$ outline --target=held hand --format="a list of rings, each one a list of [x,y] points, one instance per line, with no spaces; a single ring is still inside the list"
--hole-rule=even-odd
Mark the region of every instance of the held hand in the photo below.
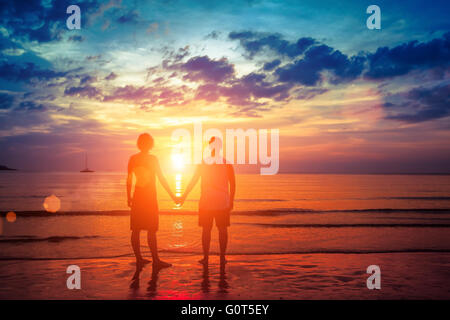
[[[177,197],[177,199],[176,203],[181,206],[183,205],[186,197],[185,196],[184,194],[183,196],[179,197]]]
[[[129,207],[131,208],[132,206],[132,202],[134,201],[130,198],[129,197],[127,202]]]

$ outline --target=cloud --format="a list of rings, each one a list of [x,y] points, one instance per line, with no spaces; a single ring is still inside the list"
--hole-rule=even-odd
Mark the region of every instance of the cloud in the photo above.
[[[24,111],[41,111],[41,112],[49,110],[48,109],[48,107],[42,104],[37,103],[33,101],[24,101],[20,103],[16,109],[20,109]]]
[[[325,93],[329,91],[329,89],[321,88],[315,88],[303,87],[297,89],[293,91],[292,95],[295,99],[304,100],[309,100],[317,96]]]
[[[280,68],[276,69],[275,73],[282,82],[298,83],[307,86],[315,86],[321,84],[323,79],[322,75],[322,71],[327,71],[331,72],[330,82],[337,84],[341,82],[353,80],[362,74],[364,66],[365,58],[361,56],[357,56],[349,57],[339,51],[332,48],[326,45],[319,45],[312,47],[306,51],[304,57]]]
[[[68,75],[69,71],[57,71],[49,69],[41,69],[34,64],[30,62],[23,65],[15,64],[6,62],[0,65],[0,78],[3,78],[7,80],[28,82],[34,79],[41,80],[49,80],[64,77]]]
[[[4,110],[9,109],[11,108],[14,102],[14,96],[6,93],[0,93],[0,110]]]
[[[84,85],[86,86],[70,87],[66,88],[64,91],[64,95],[69,96],[75,96],[91,98],[96,98],[101,96],[102,94],[100,90],[93,86],[89,85]]]
[[[10,38],[6,37],[0,32],[0,50],[11,49],[22,49],[22,46],[11,40]]]
[[[139,15],[138,11],[132,10],[119,17],[116,21],[121,24],[132,23],[138,23]]]
[[[267,103],[258,101],[263,98],[271,99],[274,101],[284,101],[289,98],[289,90],[293,87],[289,84],[282,84],[266,81],[266,74],[251,73],[240,78],[234,80],[227,84],[222,84],[208,83],[199,86],[196,91],[196,98],[210,102],[214,102],[223,98],[227,103],[238,107],[241,114],[256,116],[256,111],[267,110],[270,108],[265,107]],[[249,111],[253,108],[252,112]]]
[[[88,61],[95,61],[101,59],[102,55],[100,54],[98,55],[90,55],[85,58]]]
[[[191,46],[187,45],[185,47],[179,48],[177,49],[179,50],[169,50],[165,48],[164,54],[166,58],[163,62],[163,65],[166,66],[170,61],[173,63],[181,62],[182,60],[190,54],[190,47]]]
[[[269,56],[271,52],[283,59],[291,62],[281,67],[279,67],[283,61],[278,58],[264,64],[263,70],[268,71],[274,70],[280,82],[311,86],[321,85],[323,79],[322,72],[327,70],[330,74],[329,82],[336,84],[346,81],[352,80],[360,76],[364,68],[366,58],[362,55],[349,57],[338,50],[323,44],[319,44],[315,39],[308,37],[299,38],[296,42],[291,42],[283,39],[281,35],[276,33],[260,33],[249,31],[231,32],[228,39],[235,40],[239,40],[240,44],[245,50],[247,55],[251,60],[256,54],[265,53]]]
[[[92,84],[93,83],[97,81],[97,78],[95,76],[87,75],[85,76],[83,76],[80,80],[80,85]]]
[[[126,101],[131,101],[137,103],[141,103],[145,100],[147,104],[155,101],[154,95],[155,91],[153,87],[143,87],[145,86],[136,87],[132,85],[125,85],[127,86],[115,88],[112,93],[104,97],[104,101],[113,101],[117,100]]]
[[[263,70],[270,71],[274,70],[281,82],[290,82],[308,86],[320,85],[324,79],[323,71],[329,72],[329,82],[336,84],[353,80],[363,75],[367,79],[381,80],[387,78],[404,75],[415,69],[424,69],[438,67],[447,67],[450,63],[450,32],[445,33],[442,37],[425,42],[411,41],[392,48],[384,47],[379,48],[373,53],[362,53],[353,56],[349,56],[334,48],[320,43],[315,39],[308,37],[299,38],[295,43],[283,39],[281,35],[276,33],[261,33],[248,31],[231,32],[228,38],[232,40],[239,40],[240,45],[244,48],[247,57],[251,59],[258,54],[280,57],[284,60],[277,58],[264,64]],[[277,67],[286,59],[291,62],[282,67]]]
[[[35,0],[29,1],[25,4],[19,1],[11,0],[5,0],[0,3],[0,19],[3,25],[11,35],[17,38],[25,38],[31,41],[46,42],[61,40],[63,33],[69,31],[65,25],[66,19],[69,15],[66,12],[67,7],[74,3],[69,0],[64,0],[52,1],[51,5],[47,5],[45,1]],[[97,0],[83,0],[76,3],[80,8],[83,15],[88,15],[99,6]]]
[[[106,75],[105,80],[109,81],[112,80],[116,79],[118,76],[118,75],[113,72],[112,72],[107,76]]]
[[[167,107],[179,106],[184,105],[190,101],[185,98],[185,94],[188,90],[186,86],[176,87],[178,88],[172,88],[164,86],[139,86],[127,85],[125,86],[116,88],[109,94],[104,97],[103,101],[122,101],[144,106],[153,105],[157,105]]]
[[[20,128],[24,131],[30,131],[33,127],[37,127],[51,124],[52,120],[47,112],[29,112],[34,110],[32,109],[28,111],[25,104],[24,108],[12,108],[5,112],[0,113],[0,130],[3,132],[7,132],[14,128]]]
[[[274,61],[268,62],[264,64],[263,69],[266,71],[270,71],[274,69],[280,65],[282,60],[276,59]]]
[[[67,39],[70,41],[75,42],[82,42],[86,39],[82,36],[78,35],[73,35],[75,36],[71,36]]]
[[[369,67],[365,75],[368,79],[381,79],[404,75],[414,69],[429,68],[437,66],[448,66],[450,62],[450,32],[448,32],[441,38],[434,39],[428,42],[420,43],[417,41],[412,41],[395,47],[391,49],[387,47],[378,48],[376,52],[367,56],[369,64]]]
[[[182,79],[193,81],[201,81],[219,83],[226,81],[232,78],[235,72],[233,64],[229,63],[227,59],[224,58],[217,60],[210,59],[208,56],[198,56],[190,59],[185,63],[180,64],[174,67],[182,71],[187,72]]]
[[[217,40],[219,37],[221,33],[220,31],[215,31],[215,30],[211,32],[205,36],[205,39],[212,39]]]
[[[384,105],[385,110],[390,114],[385,119],[397,120],[409,123],[417,123],[446,117],[450,115],[450,84],[444,84],[429,88],[422,87],[414,88],[407,92],[400,95],[405,98],[399,103],[394,103],[387,101]]]
[[[240,44],[245,50],[249,58],[253,58],[257,54],[262,52],[266,49],[272,50],[280,55],[292,58],[299,56],[308,48],[317,42],[311,38],[300,38],[295,43],[284,40],[280,34],[262,33],[247,31],[243,31],[241,32],[232,32],[227,36],[232,40],[239,40]]]

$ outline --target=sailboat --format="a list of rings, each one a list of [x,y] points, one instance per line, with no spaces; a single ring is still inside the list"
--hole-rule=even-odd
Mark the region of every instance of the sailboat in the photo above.
[[[85,155],[85,168],[82,170],[79,171],[82,173],[91,173],[95,171],[89,169],[88,167],[87,152]]]

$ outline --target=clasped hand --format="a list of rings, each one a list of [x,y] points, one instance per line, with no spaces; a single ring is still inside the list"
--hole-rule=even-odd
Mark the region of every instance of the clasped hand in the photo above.
[[[180,206],[182,206],[184,203],[186,197],[184,195],[182,196],[175,196],[173,199],[176,204]]]

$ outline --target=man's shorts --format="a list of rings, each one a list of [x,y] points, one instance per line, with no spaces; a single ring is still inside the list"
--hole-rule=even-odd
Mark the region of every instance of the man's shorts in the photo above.
[[[226,227],[230,226],[230,210],[216,210],[212,211],[208,210],[200,210],[199,213],[199,226],[212,228],[213,224],[213,220],[215,220],[217,228],[218,227]]]

